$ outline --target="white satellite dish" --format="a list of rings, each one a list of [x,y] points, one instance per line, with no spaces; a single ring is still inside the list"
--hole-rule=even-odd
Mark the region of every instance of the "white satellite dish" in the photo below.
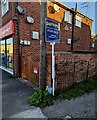
[[[34,23],[34,19],[32,17],[28,16],[27,18],[27,22],[31,24]]]
[[[5,5],[7,1],[6,0],[2,0],[2,3]]]
[[[60,7],[56,4],[54,4],[54,8],[56,12],[59,12],[60,11]]]
[[[20,14],[25,14],[26,11],[27,10],[19,6],[17,6],[17,9]]]

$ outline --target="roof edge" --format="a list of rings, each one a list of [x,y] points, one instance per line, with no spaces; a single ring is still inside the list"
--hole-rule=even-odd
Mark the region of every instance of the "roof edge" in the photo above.
[[[67,10],[71,10],[73,9],[69,7],[62,3],[57,0],[48,0],[48,1],[56,3],[56,4],[61,6],[63,8],[67,8]],[[91,20],[92,21],[94,20],[84,14],[78,11],[76,12],[87,18]]]

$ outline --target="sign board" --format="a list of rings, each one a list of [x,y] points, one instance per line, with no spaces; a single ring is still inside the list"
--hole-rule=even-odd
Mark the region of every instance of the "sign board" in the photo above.
[[[49,1],[47,3],[47,18],[53,19],[54,20],[60,23],[61,23],[64,17],[64,13],[65,9],[63,9],[59,4],[58,6],[56,1],[56,3]]]
[[[34,68],[34,73],[38,74],[36,73],[38,73],[38,69],[36,68]]]
[[[60,41],[60,23],[57,22],[53,20],[49,19],[46,18],[45,25],[45,32],[46,40],[45,38],[46,42],[50,42],[50,43],[54,42],[55,43],[59,43]]]
[[[12,20],[0,29],[0,39],[10,35],[14,34],[14,22]]]

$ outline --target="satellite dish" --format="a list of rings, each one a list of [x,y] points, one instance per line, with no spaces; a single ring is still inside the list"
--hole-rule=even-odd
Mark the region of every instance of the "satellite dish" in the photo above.
[[[26,11],[27,10],[19,6],[17,6],[17,9],[20,14],[25,14]]]
[[[56,4],[54,4],[54,8],[56,12],[59,12],[60,11],[60,7]]]
[[[34,19],[32,17],[28,16],[27,18],[27,22],[31,24],[34,23]]]
[[[7,1],[6,0],[2,0],[2,3],[5,5]]]

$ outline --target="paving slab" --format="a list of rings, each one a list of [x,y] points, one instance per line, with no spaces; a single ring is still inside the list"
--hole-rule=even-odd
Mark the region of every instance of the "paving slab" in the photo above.
[[[40,108],[35,108],[37,109],[32,109],[26,110],[22,112],[20,112],[16,114],[11,116],[10,118],[45,118],[45,120],[47,120],[43,113],[42,113]]]

